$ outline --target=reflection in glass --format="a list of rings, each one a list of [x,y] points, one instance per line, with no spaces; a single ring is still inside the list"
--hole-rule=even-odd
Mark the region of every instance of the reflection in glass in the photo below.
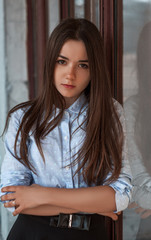
[[[74,5],[75,13],[75,17],[78,18],[84,18],[85,11],[84,10],[85,1],[83,0],[74,0],[74,3],[75,7]]]
[[[95,23],[99,30],[100,28],[100,1],[99,0],[95,0],[95,13],[94,17],[95,19]]]
[[[131,209],[124,212],[124,240],[140,240],[151,239],[151,230],[150,226],[151,218],[151,128],[150,124],[151,120],[151,20],[151,1],[125,1],[124,2],[124,79],[124,106],[126,119],[129,154],[130,163],[132,171],[134,189],[132,202],[130,205]]]

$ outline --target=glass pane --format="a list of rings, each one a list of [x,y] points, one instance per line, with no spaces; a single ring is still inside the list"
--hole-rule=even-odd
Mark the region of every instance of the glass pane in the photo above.
[[[53,30],[58,24],[60,21],[60,5],[59,0],[49,0],[48,3],[48,34],[50,35]]]
[[[74,14],[76,18],[84,18],[84,11],[85,13],[84,9],[85,1],[83,0],[74,0],[74,6],[75,14]]]
[[[75,18],[86,18],[93,22],[99,29],[100,26],[100,10],[99,6],[100,2],[99,0],[92,0],[94,1],[90,0],[91,1],[83,0],[74,0],[74,8],[75,14],[74,12]]]
[[[100,0],[94,0],[90,2],[92,3],[90,4],[93,4],[93,11],[91,11],[91,18],[93,22],[94,24],[95,22],[95,24],[98,28],[99,30],[100,28]]]
[[[123,0],[124,30],[124,52],[123,59],[124,67],[123,65],[124,93],[124,106],[126,119],[129,154],[130,163],[132,171],[134,188],[132,201],[128,209],[124,213],[124,240],[142,240],[151,239],[151,229],[150,225],[151,221],[151,129],[150,125],[151,113],[151,0]]]

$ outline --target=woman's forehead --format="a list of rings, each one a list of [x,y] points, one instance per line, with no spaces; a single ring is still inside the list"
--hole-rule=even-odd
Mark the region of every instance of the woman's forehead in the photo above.
[[[71,58],[77,60],[77,61],[81,60],[88,61],[88,57],[85,45],[83,41],[79,40],[69,40],[65,42],[62,47],[60,51],[59,55],[63,56],[69,59]]]

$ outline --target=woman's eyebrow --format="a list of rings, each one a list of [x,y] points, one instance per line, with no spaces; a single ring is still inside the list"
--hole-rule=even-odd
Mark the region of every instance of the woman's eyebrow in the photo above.
[[[66,60],[70,60],[68,58],[62,55],[57,56]],[[87,58],[86,60],[80,60],[77,62],[88,62]]]
[[[88,60],[79,60],[79,62],[88,62]]]
[[[68,58],[62,55],[57,56],[60,57],[64,59],[69,60]]]

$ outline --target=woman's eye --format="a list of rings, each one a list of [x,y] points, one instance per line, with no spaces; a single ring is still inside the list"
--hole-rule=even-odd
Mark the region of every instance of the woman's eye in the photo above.
[[[80,64],[79,67],[84,69],[88,69],[90,67],[86,64]]]
[[[57,60],[57,63],[61,65],[65,65],[66,63],[66,61],[64,60]]]

